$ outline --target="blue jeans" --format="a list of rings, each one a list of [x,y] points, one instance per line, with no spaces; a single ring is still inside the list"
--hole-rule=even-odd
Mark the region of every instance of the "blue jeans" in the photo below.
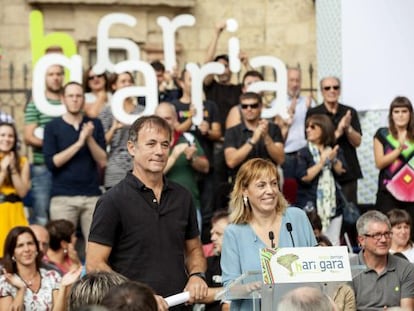
[[[50,203],[50,199],[52,183],[52,176],[50,172],[45,165],[32,165],[31,170],[31,175],[32,185],[31,192],[33,203],[33,214],[31,218],[31,223],[33,223],[41,225],[45,225],[48,221],[49,217],[48,216]]]

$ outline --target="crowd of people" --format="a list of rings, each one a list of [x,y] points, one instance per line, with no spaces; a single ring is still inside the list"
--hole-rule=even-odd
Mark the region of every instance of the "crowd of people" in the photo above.
[[[356,150],[361,143],[362,132],[356,109],[339,103],[341,84],[337,77],[324,77],[319,84],[324,101],[318,106],[311,97],[301,95],[301,73],[299,68],[288,68],[288,102],[277,109],[277,115],[269,119],[261,118],[262,112],[267,106],[263,94],[249,91],[250,84],[264,79],[262,74],[249,68],[246,54],[240,58],[247,69],[240,84],[232,84],[228,55],[215,56],[217,43],[225,25],[218,24],[204,61],[220,62],[226,68],[222,74],[204,79],[203,121],[196,126],[192,118],[197,112],[191,96],[191,74],[187,71],[168,73],[160,61],[152,62],[159,88],[159,104],[152,115],[138,117],[133,124],[124,124],[111,114],[112,93],[135,84],[133,73],[127,72],[115,74],[95,73],[92,67],[85,70],[83,84],[72,82],[64,83],[64,72],[61,66],[53,65],[48,68],[45,79],[45,96],[51,105],[65,105],[66,112],[60,117],[52,117],[39,111],[32,100],[25,107],[24,141],[32,150],[32,160],[19,154],[19,138],[13,118],[0,112],[0,251],[2,272],[0,276],[0,310],[83,310],[87,307],[106,310],[253,310],[250,300],[216,300],[216,295],[247,271],[261,270],[259,252],[262,248],[327,246],[344,244],[344,233],[348,233],[361,250],[355,260],[357,265],[366,267],[350,284],[341,286],[331,298],[314,288],[302,288],[287,294],[279,303],[279,310],[371,310],[399,306],[414,311],[414,257],[411,226],[414,213],[410,182],[413,178],[414,114],[409,98],[397,96],[390,105],[388,127],[379,128],[373,139],[373,151],[379,174],[375,209],[362,215],[355,224],[343,223],[343,197],[357,205],[357,182],[362,176]],[[145,109],[145,98],[128,97],[123,101],[123,108],[127,114],[138,114]],[[186,303],[171,307],[165,298],[184,291],[190,295]],[[29,192],[32,199],[31,214],[25,214],[23,200]],[[84,248],[76,242],[79,238],[85,242]]]

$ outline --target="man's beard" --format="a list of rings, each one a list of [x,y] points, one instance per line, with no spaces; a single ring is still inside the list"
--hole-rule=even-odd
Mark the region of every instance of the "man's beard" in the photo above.
[[[62,88],[60,87],[56,89],[54,88],[52,88],[48,86],[46,86],[46,88],[47,92],[60,96]]]
[[[298,91],[292,92],[288,92],[288,95],[292,98],[298,98],[300,94],[300,89],[296,90]]]

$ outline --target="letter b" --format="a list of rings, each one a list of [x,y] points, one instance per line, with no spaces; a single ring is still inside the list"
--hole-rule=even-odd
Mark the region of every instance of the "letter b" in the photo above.
[[[70,57],[76,54],[77,50],[75,42],[73,38],[69,35],[65,33],[59,32],[55,32],[45,35],[44,32],[43,13],[37,10],[35,10],[30,12],[30,34],[31,40],[32,62],[33,67],[40,58],[44,55],[47,48],[53,46],[59,46],[62,48],[64,56]]]

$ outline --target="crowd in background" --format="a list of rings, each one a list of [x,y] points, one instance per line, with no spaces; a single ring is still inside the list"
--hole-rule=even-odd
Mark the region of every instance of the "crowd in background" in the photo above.
[[[83,84],[72,82],[64,84],[64,69],[56,64],[47,68],[45,96],[51,105],[64,105],[67,111],[60,117],[53,118],[40,112],[32,100],[26,105],[24,132],[19,135],[12,117],[0,111],[0,248],[2,271],[0,278],[0,309],[57,310],[77,310],[86,305],[100,305],[111,310],[123,310],[122,306],[132,302],[138,310],[167,310],[168,306],[164,298],[185,290],[190,294],[189,303],[170,310],[223,310],[252,310],[248,301],[215,301],[216,294],[246,271],[260,270],[259,248],[344,245],[361,249],[357,259],[370,269],[366,279],[361,275],[348,287],[341,287],[332,298],[340,310],[401,306],[414,310],[414,269],[409,262],[414,263],[411,225],[414,214],[414,203],[410,183],[413,178],[414,127],[413,108],[408,98],[398,95],[390,104],[388,126],[378,129],[373,139],[373,151],[379,174],[375,208],[353,223],[346,222],[344,215],[346,202],[357,204],[357,182],[362,176],[356,151],[361,143],[362,132],[356,109],[340,103],[341,81],[335,77],[326,77],[319,81],[323,102],[318,106],[312,98],[301,94],[301,68],[288,68],[288,102],[277,107],[277,116],[267,119],[261,117],[262,110],[276,102],[266,103],[263,94],[249,91],[250,84],[264,79],[261,73],[249,67],[247,55],[240,54],[246,70],[241,84],[233,84],[227,55],[215,56],[217,43],[225,25],[219,23],[207,51],[205,62],[215,61],[224,65],[224,74],[207,76],[204,82],[203,121],[196,126],[191,118],[198,112],[191,100],[191,75],[185,69],[167,73],[160,60],[151,63],[157,77],[159,103],[153,116],[142,117],[129,126],[114,118],[111,109],[112,93],[135,84],[132,72],[115,74],[95,73],[92,67],[85,70]],[[378,275],[383,277],[385,283],[377,282],[387,293],[386,281],[401,288],[400,295],[366,298]],[[121,105],[127,114],[137,114],[145,110],[145,97],[127,97]],[[19,141],[21,137],[32,150],[32,160],[19,154]],[[29,216],[24,209],[24,199],[30,195]],[[282,305],[295,304],[285,299]],[[396,278],[388,277],[395,269]]]

